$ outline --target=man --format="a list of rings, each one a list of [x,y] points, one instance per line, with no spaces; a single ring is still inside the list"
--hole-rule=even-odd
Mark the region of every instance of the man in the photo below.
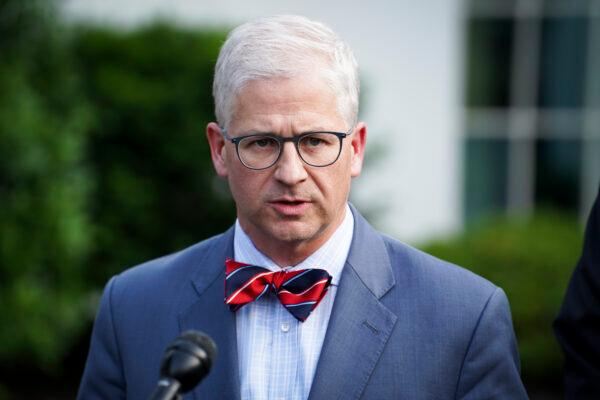
[[[348,202],[351,179],[361,173],[367,133],[366,124],[357,121],[359,91],[357,65],[350,49],[326,26],[298,16],[278,16],[245,23],[231,32],[217,60],[214,84],[216,123],[207,124],[207,136],[216,173],[227,181],[236,203],[237,221],[229,231],[180,252],[125,271],[108,283],[98,312],[89,355],[80,390],[80,398],[145,399],[158,380],[158,367],[165,346],[182,331],[194,329],[206,332],[216,341],[220,354],[209,376],[194,391],[195,399],[483,399],[516,399],[527,398],[520,379],[516,344],[507,300],[502,290],[474,274],[441,261],[377,233]]]
[[[565,394],[567,399],[595,399],[600,398],[600,298],[598,292],[600,285],[600,188],[589,217],[586,230],[582,255],[574,271],[560,312],[554,324],[555,333],[565,354]]]

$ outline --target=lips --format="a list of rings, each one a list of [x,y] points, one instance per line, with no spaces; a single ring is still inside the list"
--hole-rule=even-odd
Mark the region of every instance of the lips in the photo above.
[[[281,215],[290,217],[294,217],[301,216],[310,206],[311,202],[307,199],[287,198],[278,198],[267,203]]]

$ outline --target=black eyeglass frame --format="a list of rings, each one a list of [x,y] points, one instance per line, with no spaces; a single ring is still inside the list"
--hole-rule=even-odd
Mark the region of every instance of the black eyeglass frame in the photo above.
[[[293,143],[299,157],[304,163],[312,167],[318,168],[330,166],[338,160],[343,146],[343,139],[351,135],[356,127],[352,126],[347,132],[325,131],[312,131],[306,132],[290,137],[283,137],[268,133],[260,133],[245,135],[237,137],[230,137],[225,128],[220,128],[221,133],[224,138],[234,144],[236,148],[236,153],[240,162],[247,168],[253,170],[262,170],[267,169],[276,164],[281,157],[283,146],[286,142],[291,142]],[[315,165],[308,162],[303,158],[299,148],[299,142],[304,138],[310,135],[319,134],[319,133],[334,134],[339,140],[340,144],[338,154],[332,162],[324,165]],[[277,158],[268,166],[260,168],[249,167],[242,159],[239,153],[239,144],[242,140],[251,137],[263,137],[273,139],[278,142],[279,150]]]

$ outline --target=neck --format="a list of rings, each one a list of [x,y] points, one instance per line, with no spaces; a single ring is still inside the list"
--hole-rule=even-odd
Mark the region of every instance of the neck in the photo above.
[[[345,215],[346,209],[343,211],[338,218],[308,239],[300,240],[288,240],[274,239],[270,236],[268,236],[250,226],[247,226],[240,220],[241,227],[251,240],[255,247],[282,268],[299,264],[315,252],[328,241],[343,222]]]
[[[252,240],[257,249],[274,261],[278,266],[282,268],[299,264],[320,248],[330,237],[324,237],[317,241],[305,242],[303,241],[298,243],[292,242],[277,243],[273,242],[264,242]]]

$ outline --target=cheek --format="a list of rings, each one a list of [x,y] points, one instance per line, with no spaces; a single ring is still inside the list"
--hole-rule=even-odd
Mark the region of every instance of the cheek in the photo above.
[[[247,199],[250,197],[248,191],[247,180],[241,179],[239,175],[235,174],[229,174],[229,184],[232,195],[237,203],[243,202],[247,202]]]
[[[256,171],[251,171],[242,166],[243,170],[239,170],[239,168],[234,168],[229,175],[229,184],[232,195],[237,203],[242,206],[254,203],[260,202],[262,196],[265,178],[260,173],[256,173]]]
[[[346,162],[343,162],[336,168],[330,171],[325,176],[315,177],[315,181],[322,194],[328,201],[331,207],[338,207],[345,202],[348,196],[351,178],[349,168]]]

